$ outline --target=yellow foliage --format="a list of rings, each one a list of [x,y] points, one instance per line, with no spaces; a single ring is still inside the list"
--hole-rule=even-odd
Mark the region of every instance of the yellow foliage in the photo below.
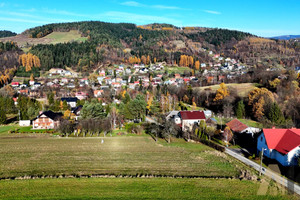
[[[220,87],[217,91],[216,96],[214,99],[214,101],[217,101],[222,100],[227,96],[229,96],[229,91],[226,85],[224,84],[226,83],[222,83],[221,82]]]
[[[276,77],[273,81],[269,81],[269,85],[273,88],[275,89],[277,86],[281,81],[277,78]]]

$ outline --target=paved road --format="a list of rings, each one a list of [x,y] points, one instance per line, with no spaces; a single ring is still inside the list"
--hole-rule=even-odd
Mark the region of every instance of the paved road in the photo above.
[[[262,173],[267,176],[284,186],[290,190],[300,195],[300,186],[298,185],[294,182],[270,170],[263,167],[262,169]],[[228,148],[225,148],[225,153],[226,153],[232,156],[249,166],[257,170],[258,171],[260,171],[260,165],[250,160],[239,154]]]
[[[145,121],[152,123],[158,124],[157,123],[154,119],[153,119],[148,116],[146,116]]]

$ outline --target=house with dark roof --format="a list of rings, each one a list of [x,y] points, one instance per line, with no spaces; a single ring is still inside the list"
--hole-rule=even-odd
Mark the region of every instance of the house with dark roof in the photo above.
[[[62,103],[63,102],[66,101],[68,105],[72,108],[75,108],[78,100],[80,100],[76,97],[65,97],[61,98]]]
[[[258,137],[257,146],[257,151],[259,152],[263,150],[264,150],[264,156],[268,157],[268,158],[277,160],[282,166],[293,166],[298,165],[298,159],[300,155],[300,129],[293,128],[291,129],[277,129],[273,128],[275,129],[263,129],[263,133]]]
[[[199,125],[201,120],[205,121],[206,119],[205,115],[203,111],[180,111],[178,114],[181,120],[178,120],[178,123],[176,124],[180,123],[183,131],[191,131],[194,125],[197,124]]]
[[[45,111],[40,114],[32,121],[33,123],[33,129],[53,129],[59,126],[60,120],[62,119],[63,115],[63,114],[59,112],[60,113],[55,113],[55,112],[48,110],[50,111]]]

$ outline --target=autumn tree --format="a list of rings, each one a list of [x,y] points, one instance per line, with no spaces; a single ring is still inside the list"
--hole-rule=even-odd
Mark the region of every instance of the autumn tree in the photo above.
[[[141,62],[145,65],[147,64],[147,58],[143,55],[141,58]]]
[[[222,134],[223,142],[224,140],[227,144],[228,143],[232,140],[233,136],[233,134],[231,130],[228,126],[226,126]]]
[[[224,84],[226,83],[222,83],[221,82],[220,87],[217,91],[216,95],[214,99],[214,101],[218,101],[222,100],[226,97],[229,96],[229,91],[226,85]]]
[[[265,107],[274,102],[274,96],[272,92],[265,88],[254,88],[248,95],[249,100],[248,103],[251,107],[252,105],[252,111],[255,118],[259,120],[263,120],[262,119],[265,114]]]
[[[19,56],[19,61],[20,65],[24,66],[26,70],[26,72],[31,71],[32,67],[39,67],[41,66],[40,61],[38,57],[30,53],[26,54],[23,54]]]
[[[200,63],[198,59],[195,63],[195,69],[198,70],[199,70],[200,66]]]

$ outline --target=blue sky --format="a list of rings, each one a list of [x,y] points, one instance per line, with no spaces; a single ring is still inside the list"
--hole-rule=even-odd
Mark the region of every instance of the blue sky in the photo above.
[[[4,0],[0,0],[0,30],[10,30],[19,33],[23,32],[25,29],[45,24],[51,23],[81,21],[87,20],[111,22],[128,22],[140,25],[147,24],[155,22],[160,23],[169,23],[178,26],[190,26],[213,27],[233,29],[249,32],[264,37],[292,34],[300,34],[300,0],[251,0],[246,1],[242,0],[189,0],[183,1],[173,0],[153,0],[149,1],[143,0],[130,1],[124,0],[59,0]]]

